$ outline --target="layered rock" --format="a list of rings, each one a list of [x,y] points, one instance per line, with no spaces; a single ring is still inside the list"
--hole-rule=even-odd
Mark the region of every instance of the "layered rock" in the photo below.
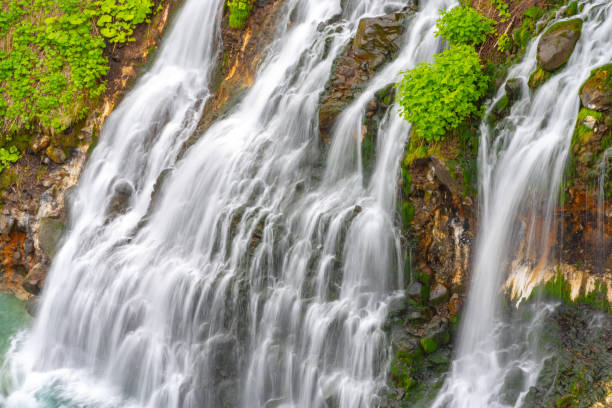
[[[401,37],[404,31],[408,16],[414,11],[411,7],[402,12],[371,18],[361,19],[355,38],[335,61],[331,76],[321,97],[321,106],[319,114],[319,124],[323,141],[327,142],[329,133],[337,117],[364,87],[370,78],[389,61],[394,58],[399,50]]]

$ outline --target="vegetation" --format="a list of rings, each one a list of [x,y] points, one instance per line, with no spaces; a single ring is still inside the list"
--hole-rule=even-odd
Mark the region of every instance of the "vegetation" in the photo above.
[[[440,141],[448,131],[456,128],[463,123],[465,118],[479,111],[476,102],[486,93],[488,86],[488,77],[483,73],[478,56],[471,45],[456,45],[435,56],[434,63],[423,63],[411,70],[405,72],[403,78],[398,84],[398,101],[401,106],[403,117],[412,123],[416,134],[428,141]]]
[[[18,147],[13,139],[46,128],[52,133],[60,133],[88,114],[93,102],[105,92],[106,88],[103,79],[109,69],[109,63],[104,51],[107,45],[132,41],[131,36],[136,25],[145,21],[151,13],[154,4],[152,0],[1,0],[0,13],[0,149],[2,167],[16,160]]]
[[[228,0],[227,5],[229,9],[229,24],[231,28],[237,29],[241,29],[245,24],[252,10],[253,6],[253,0]]]
[[[478,45],[485,41],[487,35],[493,33],[495,30],[496,21],[483,16],[474,9],[470,7],[456,7],[449,10],[445,10],[441,11],[440,17],[437,21],[437,27],[436,36],[441,36],[447,40],[451,45],[464,44]]]

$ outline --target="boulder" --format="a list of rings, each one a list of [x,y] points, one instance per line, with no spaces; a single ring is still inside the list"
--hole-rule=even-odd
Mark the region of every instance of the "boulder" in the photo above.
[[[109,213],[112,215],[116,215],[124,213],[128,210],[131,198],[134,192],[132,184],[125,180],[121,180],[114,184],[113,191],[113,195],[110,201],[109,208]]]
[[[395,13],[379,17],[365,18],[360,21],[355,38],[352,45],[354,56],[361,60],[368,62],[370,69],[374,69],[381,65],[388,57],[399,51],[399,40],[404,30],[403,23],[406,14],[400,13]]]
[[[583,105],[589,109],[599,111],[609,111],[612,107],[612,64],[594,70],[589,78],[584,84],[580,92],[580,98]]]
[[[65,162],[67,158],[67,156],[63,150],[61,148],[53,146],[49,146],[45,151],[45,153],[53,162],[57,164],[61,164]]]
[[[541,38],[538,44],[537,53],[537,59],[542,69],[549,72],[553,72],[562,66],[568,61],[581,34],[582,24],[582,19],[574,19],[553,25]]]
[[[44,254],[52,259],[58,249],[58,245],[64,231],[64,224],[62,220],[48,217],[43,217],[39,220],[38,237],[39,245]]]
[[[39,263],[34,266],[28,273],[25,278],[22,284],[23,288],[28,292],[36,296],[40,294],[43,286],[47,271],[47,269],[44,265]]]
[[[429,300],[430,304],[435,305],[441,304],[447,302],[449,299],[449,291],[447,287],[441,283],[437,282],[431,288],[429,296]]]

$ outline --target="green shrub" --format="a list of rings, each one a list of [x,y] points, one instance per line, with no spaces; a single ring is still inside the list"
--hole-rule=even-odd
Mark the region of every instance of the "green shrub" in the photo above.
[[[13,163],[14,163],[21,158],[21,154],[15,146],[10,146],[9,149],[0,148],[0,172],[9,167]]]
[[[18,133],[23,134],[36,127],[50,129],[55,132],[61,132],[78,120],[86,117],[92,104],[106,89],[103,79],[109,69],[108,59],[103,54],[108,43],[120,43],[129,41],[136,25],[146,20],[153,7],[153,0],[12,0],[0,7],[0,43],[4,45],[0,53],[0,142],[0,147],[10,145],[11,136]]]
[[[509,9],[509,5],[507,4],[505,0],[491,0],[491,4],[496,7],[496,8],[498,12],[500,22],[504,22],[508,21],[511,16]]]
[[[485,41],[487,35],[495,31],[495,20],[489,19],[483,16],[476,10],[468,6],[464,6],[441,11],[440,17],[437,21],[437,27],[436,36],[441,36],[452,44],[465,44],[478,45]]]
[[[398,90],[396,98],[401,108],[401,116],[412,123],[416,134],[430,142],[442,140],[447,131],[457,128],[469,116],[479,111],[476,102],[484,96],[488,87],[488,78],[482,71],[479,58],[473,47],[469,45],[456,45],[435,56],[433,63],[421,63],[414,68],[403,73],[404,77],[396,86]]]
[[[229,24],[231,28],[240,29],[243,27],[251,12],[253,7],[253,0],[228,0],[227,5],[229,9]]]

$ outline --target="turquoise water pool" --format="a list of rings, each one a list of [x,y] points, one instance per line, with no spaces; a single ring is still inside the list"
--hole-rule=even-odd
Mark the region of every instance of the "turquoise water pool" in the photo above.
[[[10,294],[6,293],[0,293],[0,364],[4,360],[4,356],[10,345],[11,338],[20,330],[26,327],[30,323],[31,318],[26,311],[26,302],[21,300]]]

